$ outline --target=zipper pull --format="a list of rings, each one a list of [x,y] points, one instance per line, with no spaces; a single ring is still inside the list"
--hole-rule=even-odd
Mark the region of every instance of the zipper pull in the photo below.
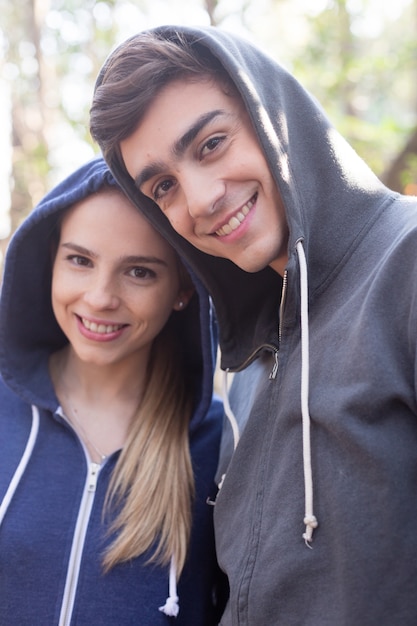
[[[279,311],[278,337],[278,346],[280,346],[282,337],[282,327],[284,310],[287,290],[288,274],[287,270],[284,271],[281,296]],[[270,374],[269,379],[272,380],[276,378],[278,371],[279,364],[278,361],[278,350],[276,350],[274,354],[274,364]]]
[[[96,463],[90,463],[90,468],[88,486],[88,492],[95,492],[97,483],[98,476],[100,469],[100,465]]]
[[[277,374],[279,365],[278,358],[278,350],[275,350],[274,353],[274,364],[269,376],[270,381],[271,380],[275,379]]]

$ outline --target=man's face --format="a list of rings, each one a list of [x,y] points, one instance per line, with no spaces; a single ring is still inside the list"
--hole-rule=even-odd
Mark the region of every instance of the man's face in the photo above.
[[[175,230],[198,249],[212,255],[227,258],[246,271],[253,272],[270,265],[282,275],[287,259],[288,230],[282,201],[248,115],[239,97],[226,94],[220,85],[208,80],[197,82],[177,80],[168,84],[158,95],[134,133],[121,143],[121,152],[127,169],[140,191],[157,203]]]

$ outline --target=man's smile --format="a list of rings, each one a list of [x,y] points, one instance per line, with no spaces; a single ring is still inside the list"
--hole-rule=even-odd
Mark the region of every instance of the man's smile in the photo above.
[[[215,231],[215,234],[220,237],[228,235],[235,230],[241,225],[255,203],[256,202],[257,194],[256,194],[231,217],[227,223],[226,223],[220,228]]]

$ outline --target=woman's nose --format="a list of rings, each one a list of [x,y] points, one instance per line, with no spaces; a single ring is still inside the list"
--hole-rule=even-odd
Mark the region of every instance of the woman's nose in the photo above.
[[[118,291],[117,281],[105,276],[101,276],[94,280],[87,290],[85,291],[84,296],[85,301],[93,308],[97,310],[114,309],[118,307],[120,302]]]

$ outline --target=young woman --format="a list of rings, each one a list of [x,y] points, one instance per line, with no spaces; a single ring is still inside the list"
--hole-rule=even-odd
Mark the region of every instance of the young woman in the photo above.
[[[96,159],[73,174],[46,196],[15,233],[7,253],[0,307],[0,536],[0,623],[9,626],[57,625],[154,626],[172,623],[189,626],[217,624],[221,592],[212,531],[212,508],[206,502],[216,492],[213,478],[217,464],[222,408],[211,392],[215,352],[212,313],[206,291],[191,279],[175,252],[123,195],[102,160]]]

